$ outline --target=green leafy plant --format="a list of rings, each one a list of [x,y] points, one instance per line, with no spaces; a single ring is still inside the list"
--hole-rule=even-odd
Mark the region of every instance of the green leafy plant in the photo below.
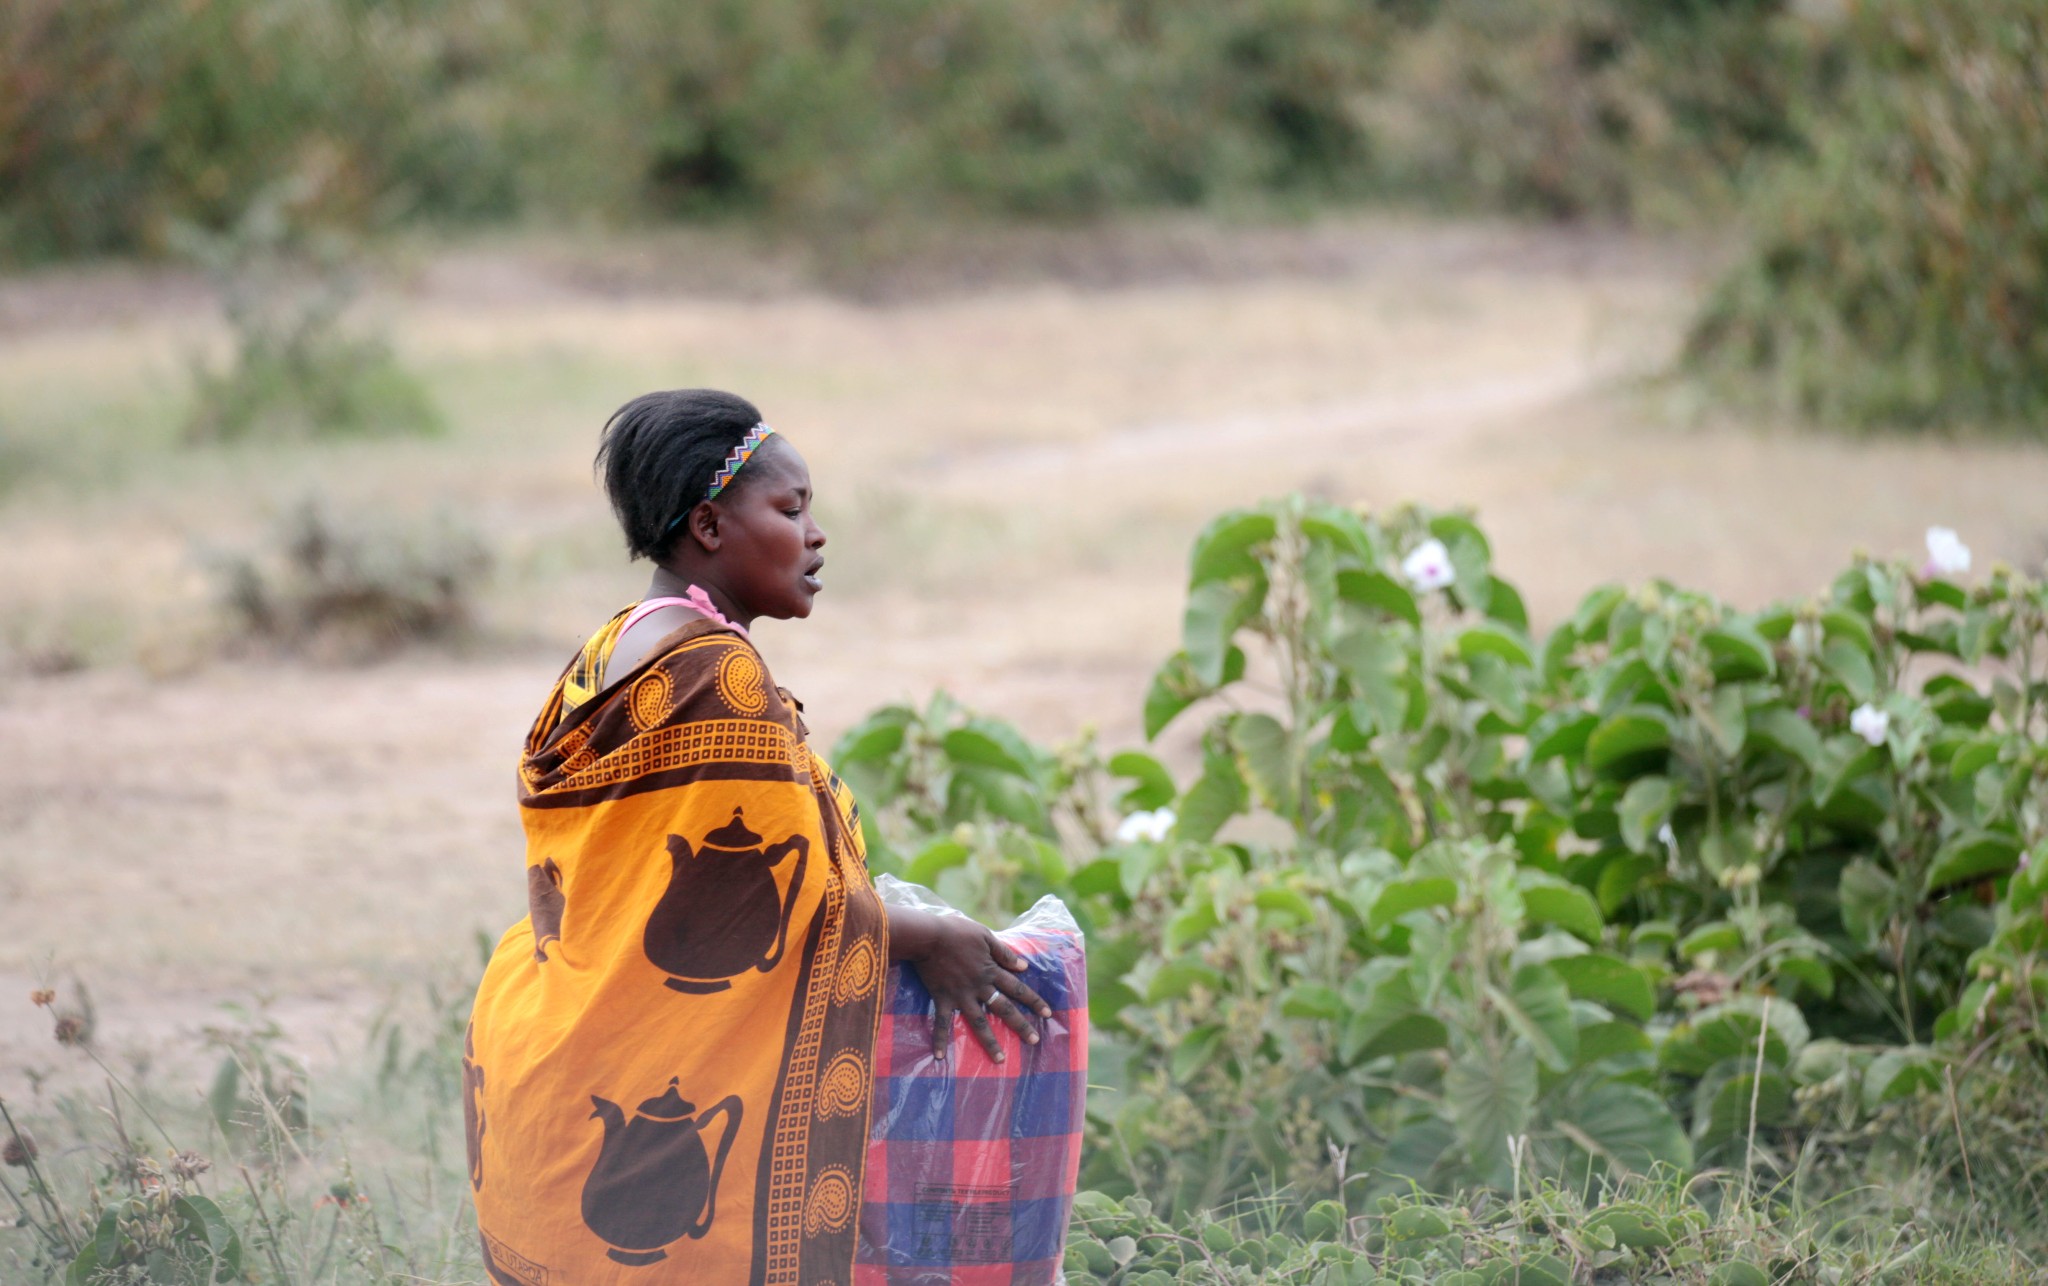
[[[948,882],[994,914],[1019,889],[1061,891],[1091,927],[1091,1001],[1098,1030],[1088,1181],[1185,1215],[1276,1184],[1359,1199],[1408,1184],[1509,1186],[1525,1174],[1598,1187],[1661,1168],[1790,1166],[1803,1133],[1842,1110],[1860,1122],[1974,1071],[1962,1040],[2030,1040],[2041,991],[2042,890],[2028,863],[2048,845],[2048,590],[2004,567],[1971,584],[1954,534],[1931,533],[1928,565],[1860,559],[1816,598],[1745,613],[1668,584],[1596,591],[1546,635],[1532,634],[1519,594],[1493,571],[1486,535],[1466,517],[1401,510],[1381,518],[1293,499],[1220,515],[1193,547],[1181,648],[1160,667],[1143,702],[1147,735],[1202,719],[1192,778],[1142,750],[1101,758],[1085,745],[1053,757],[947,701],[922,714],[895,708],[854,730],[839,752],[880,802],[879,829],[909,841],[909,874]]]

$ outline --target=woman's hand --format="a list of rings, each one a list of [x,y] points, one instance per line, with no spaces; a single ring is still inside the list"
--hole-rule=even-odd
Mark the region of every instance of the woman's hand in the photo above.
[[[911,962],[935,1002],[933,1058],[945,1060],[954,1012],[962,1014],[994,1062],[1005,1059],[989,1018],[993,1013],[1030,1044],[1040,1039],[1025,1013],[1026,1008],[1043,1019],[1051,1015],[1050,1007],[1017,975],[1027,969],[1027,962],[986,927],[963,916],[941,915],[909,908],[889,907],[891,959]]]

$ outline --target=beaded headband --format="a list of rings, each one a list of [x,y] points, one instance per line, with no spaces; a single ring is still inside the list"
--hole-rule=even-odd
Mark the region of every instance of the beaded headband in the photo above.
[[[715,473],[704,497],[705,501],[715,499],[730,483],[766,439],[774,434],[774,430],[765,423],[758,423],[750,429],[729,453],[723,464]],[[672,533],[686,521],[689,513],[688,508],[671,520],[664,530],[664,536]]]
[[[707,501],[716,498],[757,450],[763,442],[775,432],[771,427],[764,423],[758,423],[750,429],[730,452],[721,468],[714,474],[705,497]]]

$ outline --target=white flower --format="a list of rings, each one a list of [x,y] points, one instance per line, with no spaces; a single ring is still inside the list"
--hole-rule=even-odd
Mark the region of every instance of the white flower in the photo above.
[[[1929,574],[1947,576],[1967,573],[1971,566],[1971,550],[1960,539],[1954,530],[1944,527],[1930,527],[1926,534],[1928,557],[1926,569]]]
[[[1889,728],[1889,715],[1868,703],[1864,703],[1851,713],[1850,729],[1873,747],[1884,744]]]
[[[1675,832],[1670,822],[1667,821],[1660,825],[1657,835],[1658,840],[1668,847],[1676,844]]]
[[[1155,842],[1164,841],[1176,821],[1175,813],[1166,807],[1153,811],[1139,811],[1126,816],[1118,826],[1115,836],[1118,842],[1128,843],[1140,840]]]
[[[1434,591],[1450,585],[1455,580],[1455,572],[1445,545],[1439,540],[1432,538],[1419,545],[1403,559],[1402,570],[1413,587],[1423,591]]]

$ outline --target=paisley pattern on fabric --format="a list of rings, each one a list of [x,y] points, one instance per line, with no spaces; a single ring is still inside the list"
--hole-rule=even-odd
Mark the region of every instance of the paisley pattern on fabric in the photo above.
[[[502,937],[479,989],[465,1061],[465,1124],[485,1267],[497,1286],[663,1286],[686,1282],[813,1286],[850,1279],[865,1157],[887,919],[870,883],[850,796],[807,747],[797,712],[744,636],[708,619],[681,628],[630,673],[605,675],[617,617],[574,660],[536,718],[519,771],[530,915]]]

